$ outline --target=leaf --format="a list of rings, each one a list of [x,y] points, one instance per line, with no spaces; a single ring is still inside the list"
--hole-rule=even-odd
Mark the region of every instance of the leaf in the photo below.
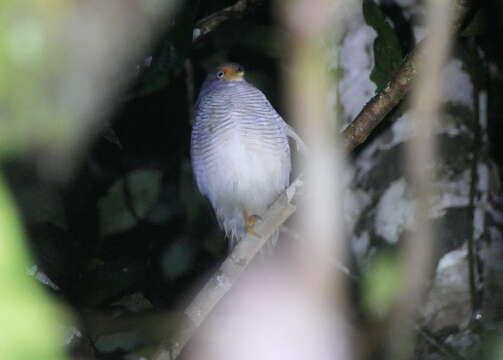
[[[366,311],[377,318],[385,317],[393,304],[396,292],[400,286],[400,273],[399,264],[396,257],[386,253],[381,253],[374,258],[369,265],[363,280],[363,305]]]
[[[393,28],[387,20],[385,15],[377,4],[372,0],[363,0],[363,12],[366,23],[370,26],[377,32],[377,36],[374,42],[374,67],[369,78],[377,85],[376,93],[382,90],[400,65],[403,57],[398,36]]]
[[[12,195],[9,191],[1,174],[0,175],[0,298],[0,358],[5,359],[12,359],[27,360],[31,359],[50,360],[61,360],[66,359],[61,346],[57,323],[61,321],[68,321],[62,312],[36,282],[33,278],[26,276],[26,270],[30,261],[20,220],[15,207]]]
[[[161,187],[161,172],[157,170],[148,170],[142,169],[133,171],[113,184],[105,196],[98,203],[98,207],[101,237],[104,236],[128,230],[135,226],[139,221],[144,219],[148,214],[157,201]]]

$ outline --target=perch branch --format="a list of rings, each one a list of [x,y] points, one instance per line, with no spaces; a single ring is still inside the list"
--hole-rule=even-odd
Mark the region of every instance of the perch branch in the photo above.
[[[302,182],[298,177],[272,205],[263,216],[264,220],[256,224],[254,229],[261,237],[249,234],[239,241],[231,253],[222,264],[219,269],[209,280],[184,311],[186,318],[185,323],[175,337],[162,345],[153,358],[155,360],[171,360],[176,359],[192,336],[224,295],[229,291],[240,276],[270,237],[295,211],[295,206],[291,203],[298,187],[302,186]]]
[[[368,137],[377,126],[394,107],[400,103],[403,98],[407,95],[416,76],[417,72],[417,68],[423,56],[424,48],[424,40],[405,58],[401,66],[392,78],[380,93],[376,94],[364,107],[357,117],[343,130],[343,137],[346,142],[347,151],[351,151],[361,144],[365,142]],[[454,20],[451,25],[452,33],[456,32],[461,27],[470,8],[470,1],[466,0],[454,0]]]

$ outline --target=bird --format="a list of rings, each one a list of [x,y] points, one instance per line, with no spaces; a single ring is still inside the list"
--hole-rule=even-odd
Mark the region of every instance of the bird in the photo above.
[[[288,136],[295,140],[298,151],[306,146],[296,133],[275,110],[262,91],[257,88],[246,80],[244,68],[240,64],[226,63],[219,66],[208,74],[201,87],[195,106],[190,150],[192,167],[197,186],[202,195],[208,199],[212,206],[219,224],[229,240],[230,250],[248,233],[259,236],[254,230],[254,226],[271,203],[289,186],[291,169],[291,154]],[[277,239],[278,232],[271,237]]]

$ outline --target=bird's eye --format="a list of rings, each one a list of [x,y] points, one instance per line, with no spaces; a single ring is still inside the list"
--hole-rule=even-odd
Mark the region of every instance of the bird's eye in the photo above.
[[[224,77],[225,73],[222,71],[221,71],[217,73],[217,78],[221,79],[222,78]]]

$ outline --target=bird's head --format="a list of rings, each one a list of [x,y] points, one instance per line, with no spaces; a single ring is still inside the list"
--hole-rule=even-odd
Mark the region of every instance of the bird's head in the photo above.
[[[215,76],[217,80],[228,81],[239,81],[243,80],[244,74],[244,70],[242,66],[237,64],[229,63],[231,64],[225,64],[218,66],[215,72]]]

